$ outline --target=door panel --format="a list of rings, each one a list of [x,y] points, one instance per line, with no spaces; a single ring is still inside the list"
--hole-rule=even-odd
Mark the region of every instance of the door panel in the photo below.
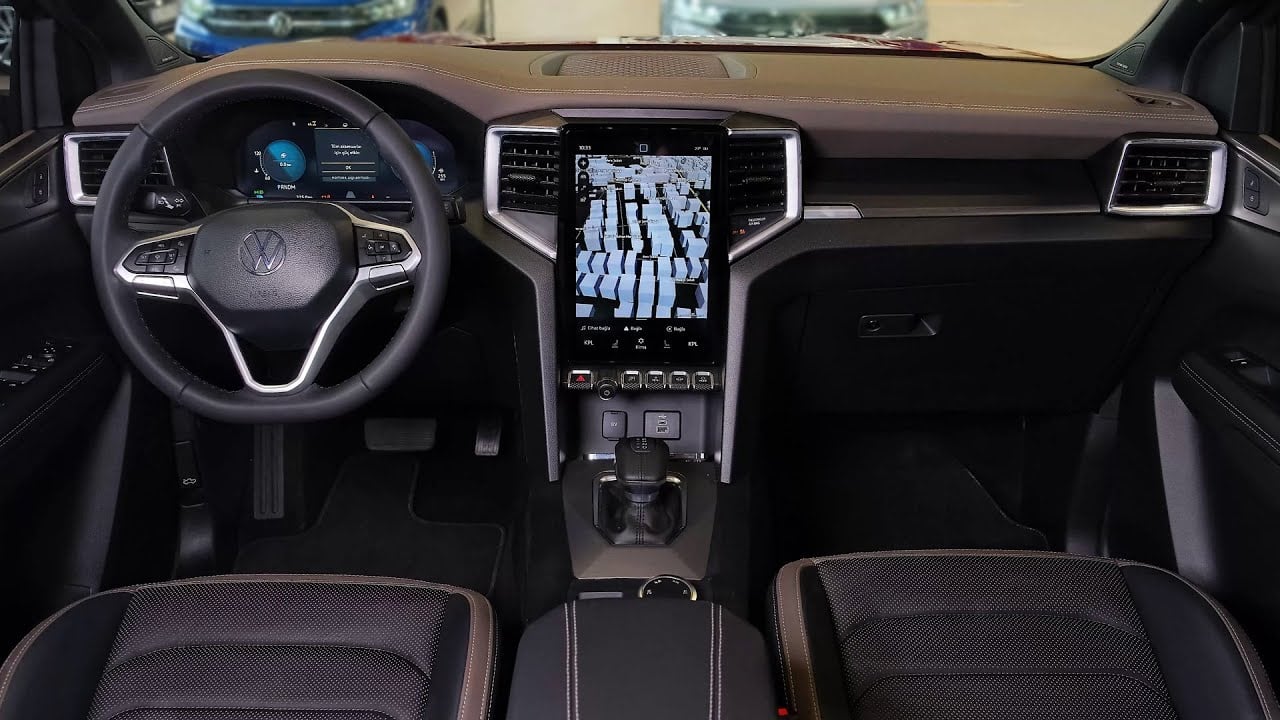
[[[1247,147],[1233,146],[1224,211],[1217,221],[1213,244],[1174,289],[1126,382],[1121,421],[1134,470],[1114,495],[1107,519],[1107,548],[1110,553],[1164,562],[1219,597],[1242,621],[1273,668],[1280,662],[1280,523],[1280,176],[1267,156],[1280,160],[1280,147],[1254,141]],[[1250,195],[1260,184],[1263,197],[1263,205]],[[1260,182],[1245,184],[1247,174],[1256,174]]]
[[[100,572],[74,572],[75,530],[86,516],[105,513],[109,528],[111,506],[85,507],[85,479],[100,441],[103,415],[121,383],[122,374],[102,325],[88,262],[88,246],[65,200],[58,132],[29,133],[0,149],[0,545],[5,557],[0,590],[6,612],[0,615],[0,653],[35,620],[71,597],[85,592]]]

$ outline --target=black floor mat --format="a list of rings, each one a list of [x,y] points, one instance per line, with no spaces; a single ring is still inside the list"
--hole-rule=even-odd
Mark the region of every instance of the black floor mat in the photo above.
[[[861,431],[808,439],[774,483],[779,542],[791,558],[860,551],[909,549],[972,548],[1046,549],[1045,535],[1010,518],[938,434],[908,431],[888,432]]]
[[[236,572],[343,573],[411,578],[469,588],[488,594],[493,591],[506,534],[500,524],[473,522],[461,523],[423,520],[415,511],[415,485],[418,473],[418,460],[408,455],[361,454],[346,461],[315,525],[301,534],[260,539],[243,546],[235,566]]]

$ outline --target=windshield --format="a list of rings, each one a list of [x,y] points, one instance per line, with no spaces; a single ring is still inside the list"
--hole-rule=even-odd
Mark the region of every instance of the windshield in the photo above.
[[[860,47],[917,51],[952,50],[1044,59],[1082,60],[1106,55],[1134,36],[1157,12],[1165,0],[131,0],[140,14],[158,30],[194,56],[211,57],[254,44],[344,37],[360,39],[455,43],[678,42]]]

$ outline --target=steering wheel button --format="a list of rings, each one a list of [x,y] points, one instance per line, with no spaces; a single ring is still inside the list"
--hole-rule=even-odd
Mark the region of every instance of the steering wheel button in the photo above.
[[[407,283],[407,277],[402,266],[398,264],[374,267],[370,270],[369,281],[376,289],[383,290]]]
[[[388,242],[389,253],[393,255],[397,255],[401,254],[402,250],[400,243],[397,241],[393,240]]]

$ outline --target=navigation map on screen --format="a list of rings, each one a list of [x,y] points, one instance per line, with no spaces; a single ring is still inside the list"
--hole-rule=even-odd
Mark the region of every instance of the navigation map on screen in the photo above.
[[[584,319],[706,319],[708,315],[708,255],[711,232],[710,210],[712,158],[708,155],[648,155],[588,154],[575,156],[577,181],[575,259],[576,263],[575,316]]]

